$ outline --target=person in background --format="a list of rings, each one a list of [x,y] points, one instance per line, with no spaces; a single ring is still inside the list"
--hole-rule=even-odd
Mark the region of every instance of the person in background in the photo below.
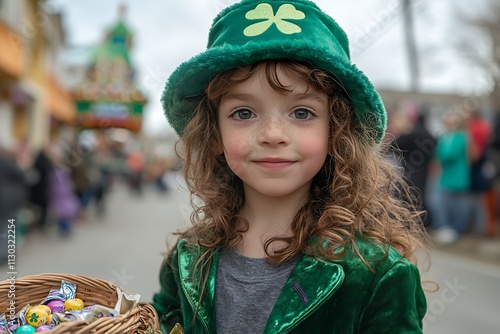
[[[44,232],[46,228],[48,215],[49,201],[49,175],[52,170],[51,162],[47,155],[47,149],[41,149],[36,156],[32,166],[26,172],[26,178],[29,188],[29,200],[32,206],[34,206],[35,218],[32,228],[34,228]]]
[[[488,197],[491,215],[491,219],[487,227],[487,233],[489,236],[493,236],[497,235],[500,218],[500,98],[499,96],[498,107],[494,112],[492,137],[487,150],[488,157],[494,168],[494,174],[492,191]]]
[[[127,158],[127,165],[129,173],[129,179],[130,189],[135,193],[140,195],[142,192],[142,183],[143,175],[145,164],[145,159],[144,155],[141,151],[137,149],[130,153]]]
[[[419,112],[412,115],[413,127],[408,133],[405,133],[396,138],[394,143],[396,148],[400,150],[402,156],[401,162],[403,166],[407,180],[412,188],[412,194],[417,198],[421,199],[421,209],[425,210],[425,215],[423,219],[425,228],[428,228],[432,226],[429,206],[426,200],[427,186],[429,166],[434,156],[436,143],[436,139],[429,132],[425,124],[426,109],[421,109]]]
[[[495,168],[492,162],[489,158],[487,149],[491,139],[491,129],[490,125],[480,114],[478,110],[473,110],[470,114],[468,121],[468,128],[470,140],[470,146],[469,153],[471,165],[471,183],[470,187],[471,209],[471,216],[472,231],[478,236],[485,236],[487,231],[487,223],[490,219],[491,214],[487,208],[486,195],[492,191],[495,174]]]
[[[62,150],[58,145],[53,143],[50,148],[49,156],[53,164],[53,167],[50,172],[48,177],[49,187],[49,205],[52,212],[57,223],[60,235],[63,237],[68,237],[72,234],[73,230],[74,221],[80,210],[80,202],[74,190],[74,186],[71,177],[71,168],[65,164],[65,155]]]
[[[465,126],[463,117],[456,113],[447,113],[443,119],[446,131],[438,140],[436,150],[436,159],[441,168],[441,173],[439,177],[439,182],[437,198],[433,211],[435,220],[436,234],[437,241],[441,243],[451,243],[457,241],[461,236],[465,234],[470,215],[470,200],[468,192],[470,187],[471,180],[470,173],[469,150],[469,139]]]
[[[66,164],[70,169],[71,180],[73,185],[73,189],[80,203],[80,211],[77,217],[84,219],[86,216],[86,210],[91,199],[92,195],[92,184],[89,172],[87,155],[89,154],[87,146],[80,144],[75,141],[67,150],[65,160]]]
[[[95,182],[93,198],[95,202],[97,218],[105,215],[106,211],[106,197],[111,188],[113,169],[111,168],[112,162],[111,150],[105,145],[98,145],[90,157],[90,164],[94,170]]]
[[[0,265],[6,263],[8,259],[8,250],[9,240],[13,241],[16,236],[16,230],[14,229],[12,234],[9,233],[9,220],[13,219],[15,221],[20,210],[25,203],[28,193],[23,172],[16,162],[15,155],[4,148],[0,147]],[[16,222],[12,223],[16,226]]]

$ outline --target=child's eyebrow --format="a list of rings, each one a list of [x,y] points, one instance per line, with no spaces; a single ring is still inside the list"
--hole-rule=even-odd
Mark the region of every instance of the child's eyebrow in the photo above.
[[[229,101],[233,100],[238,101],[248,101],[256,98],[254,96],[250,94],[238,92],[230,92],[228,93],[222,97],[222,101]]]
[[[255,96],[251,94],[244,93],[238,92],[230,92],[223,96],[223,100],[227,101],[229,100],[244,101],[248,101],[256,98],[255,97]],[[326,104],[326,102],[319,94],[313,93],[292,93],[289,95],[294,95],[296,100],[307,100],[305,99],[313,100],[322,104]]]
[[[313,100],[322,104],[325,105],[327,104],[327,101],[318,94],[314,93],[305,93],[301,94],[295,94],[297,100]]]

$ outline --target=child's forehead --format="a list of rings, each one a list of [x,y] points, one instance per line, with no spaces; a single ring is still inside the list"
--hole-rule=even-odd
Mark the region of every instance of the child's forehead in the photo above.
[[[279,76],[279,83],[273,82],[272,79],[268,78],[264,75],[259,75],[259,73],[255,73],[255,74],[243,81],[229,87],[229,89],[225,97],[230,96],[242,96],[246,95],[258,98],[261,93],[272,91],[282,95],[309,95],[317,93],[317,90],[311,87],[303,80],[297,77],[289,77]]]
[[[261,61],[237,68],[235,69],[234,73],[242,74],[255,73],[279,73],[289,75],[299,75],[299,73],[307,74],[314,69],[304,65],[291,60],[282,59],[278,59],[274,60],[270,60],[265,60]]]
[[[265,63],[243,67],[235,70],[231,77],[236,83],[230,86],[230,91],[238,90],[240,86],[257,85],[263,85],[267,88],[274,88],[278,87],[280,91],[284,88],[288,89],[299,90],[305,93],[311,90],[315,91],[318,90],[311,86],[312,80],[310,79],[309,70],[305,67],[298,70],[285,64],[277,63],[270,66]]]
[[[241,77],[243,80],[257,77],[258,79],[270,78],[281,81],[299,81],[306,82],[306,79],[301,75],[295,71],[293,71],[286,67],[279,64],[272,68],[267,67],[261,64],[250,70],[247,66],[247,68],[240,68],[235,71],[233,77],[236,78]]]

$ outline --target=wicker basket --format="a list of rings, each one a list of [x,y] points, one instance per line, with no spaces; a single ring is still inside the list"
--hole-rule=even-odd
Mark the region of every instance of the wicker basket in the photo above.
[[[62,274],[41,274],[16,278],[15,284],[15,297],[16,313],[27,304],[38,304],[46,297],[51,289],[60,289],[62,279],[77,284],[77,290],[76,297],[82,299],[86,306],[97,304],[113,308],[117,301],[116,285],[103,280],[80,275]],[[51,334],[153,334],[161,333],[159,329],[158,315],[152,306],[146,303],[140,303],[137,307],[122,315],[115,317],[102,318],[90,323],[82,321],[63,323],[44,333]],[[8,295],[10,287],[10,282],[6,280],[0,282],[0,313],[6,313],[8,319],[8,309],[10,302]]]

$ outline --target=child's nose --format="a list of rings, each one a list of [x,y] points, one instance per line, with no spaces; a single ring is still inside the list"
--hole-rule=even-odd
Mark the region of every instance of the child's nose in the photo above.
[[[274,145],[285,145],[289,143],[289,135],[284,121],[277,118],[271,118],[264,120],[261,124],[261,129],[259,135],[259,141],[261,144]]]

